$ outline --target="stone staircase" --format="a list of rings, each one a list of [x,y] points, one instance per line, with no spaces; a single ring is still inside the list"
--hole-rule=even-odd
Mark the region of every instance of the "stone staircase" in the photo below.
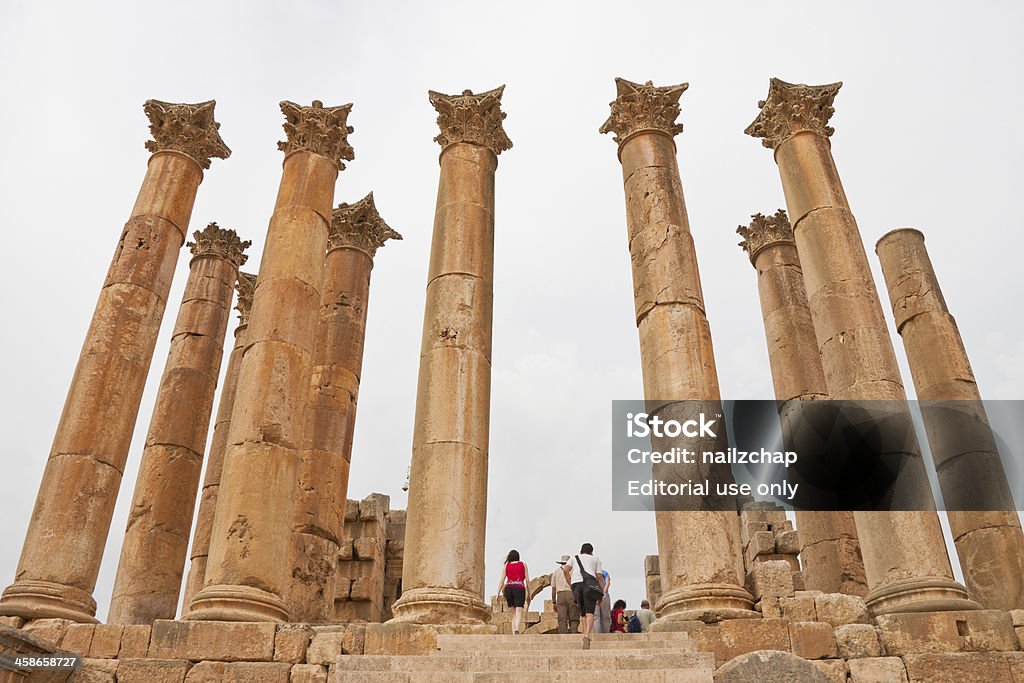
[[[416,656],[368,655],[338,657],[334,668],[331,683],[355,682],[368,683],[494,683],[504,682],[529,683],[577,681],[584,677],[592,681],[616,681],[622,683],[713,683],[714,655],[698,652],[694,643],[685,632],[675,633],[622,634],[594,634],[590,650],[582,650],[582,635],[437,635],[437,649],[429,654]]]

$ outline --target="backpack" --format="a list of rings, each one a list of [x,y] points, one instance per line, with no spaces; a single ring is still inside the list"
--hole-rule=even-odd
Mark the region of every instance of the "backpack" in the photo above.
[[[638,615],[634,613],[630,618],[627,623],[627,633],[642,633],[642,626]]]

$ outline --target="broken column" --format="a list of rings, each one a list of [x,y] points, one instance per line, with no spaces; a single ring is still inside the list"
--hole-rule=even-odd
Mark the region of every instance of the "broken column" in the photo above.
[[[721,412],[719,388],[709,324],[706,317],[694,245],[690,232],[677,163],[674,136],[681,132],[679,100],[687,85],[659,87],[616,79],[617,97],[611,104],[611,115],[600,131],[614,133],[623,174],[637,326],[639,332],[645,397],[649,413],[664,415],[678,407],[702,400],[702,411]],[[656,607],[661,622],[694,619],[713,613],[719,618],[756,617],[751,594],[745,589],[737,510],[661,510],[656,498],[656,518],[663,597]],[[726,471],[708,476],[732,476]],[[683,468],[673,465],[677,477]]]
[[[194,232],[194,241],[188,244],[193,255],[183,297],[172,334],[168,359],[160,383],[140,465],[111,600],[108,624],[150,624],[156,619],[173,619],[176,612],[214,395],[220,371],[225,336],[235,281],[250,242],[241,242],[234,230],[225,230],[212,223],[205,230]]]
[[[774,151],[794,232],[829,398],[842,401],[876,401],[893,412],[886,416],[907,424],[902,495],[907,495],[915,506],[896,511],[855,512],[855,518],[870,591],[865,600],[875,614],[904,611],[944,610],[977,608],[954,578],[917,444],[910,426],[909,411],[900,406],[906,399],[896,360],[857,224],[850,210],[830,150],[832,103],[842,83],[819,86],[794,85],[773,78],[767,99],[759,103],[760,115],[745,131]]]
[[[758,275],[758,288],[775,396],[781,414],[796,418],[801,404],[789,402],[823,400],[828,397],[801,269],[792,229],[786,212],[780,208],[773,216],[754,214],[750,226],[742,226],[736,231],[744,238],[740,245],[747,253]],[[867,592],[867,584],[852,512],[796,510],[796,517],[804,582],[807,589],[864,596]]]
[[[306,424],[293,512],[290,557],[290,579],[288,601],[292,621],[322,623],[330,620],[333,613],[338,550],[344,523],[347,488],[363,353],[370,280],[376,250],[389,239],[402,239],[379,216],[371,193],[354,204],[341,203],[334,211],[328,239],[324,282],[306,415]]]
[[[234,331],[234,344],[229,357],[208,454],[202,489],[199,498],[199,508],[190,553],[190,568],[185,584],[183,600],[184,612],[188,610],[193,596],[203,587],[212,527],[234,401],[241,362],[246,348],[246,334],[256,280],[256,274],[239,272],[236,282],[237,301],[236,308],[239,314],[239,321]]]
[[[483,599],[493,292],[494,182],[498,154],[512,146],[501,125],[505,115],[499,107],[504,86],[476,95],[468,90],[453,96],[430,91],[430,101],[439,114],[440,174],[428,277],[416,406],[403,575],[403,595],[393,606],[396,620],[420,623],[481,623],[490,617]]]
[[[13,585],[6,588],[0,601],[0,614],[21,616],[28,619],[52,617],[95,622],[94,588],[150,364],[181,246],[185,240],[196,193],[212,157],[225,158],[231,153],[219,136],[213,101],[196,104],[174,104],[148,99],[144,107],[154,139],[145,144],[152,155],[132,214],[121,234],[84,343],[41,482]]]
[[[962,571],[971,597],[990,609],[1024,609],[1024,537],[1014,501],[971,366],[956,321],[949,312],[924,243],[924,235],[916,229],[905,228],[891,231],[879,240],[875,249],[880,259],[897,328],[902,338],[921,410]]]
[[[294,495],[324,271],[324,258],[331,220],[335,181],[346,160],[355,157],[346,137],[352,130],[346,123],[352,105],[325,108],[318,100],[308,107],[282,101],[287,141],[278,143],[285,156],[278,197],[268,230],[253,301],[248,333],[249,347],[242,358],[212,533],[204,586],[192,599],[189,619],[233,621],[288,621],[288,611],[283,598],[289,576],[288,558]]]

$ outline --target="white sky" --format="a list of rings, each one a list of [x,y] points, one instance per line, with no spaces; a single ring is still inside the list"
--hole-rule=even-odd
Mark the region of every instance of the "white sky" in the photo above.
[[[426,91],[487,90],[505,82],[506,130],[516,146],[501,155],[497,175],[495,306],[487,557],[488,597],[497,586],[499,564],[510,547],[519,548],[535,575],[553,568],[552,560],[590,540],[614,577],[613,593],[635,607],[643,593],[642,556],[657,551],[652,517],[610,511],[610,400],[642,397],[620,169],[611,138],[597,133],[615,93],[613,77],[691,85],[683,97],[678,154],[725,399],[772,397],[754,274],[733,231],[754,212],[771,212],[785,204],[771,153],[743,133],[774,75],[798,83],[846,82],[835,103],[833,152],[881,285],[872,245],[889,228],[911,225],[923,230],[949,306],[957,318],[985,398],[1024,399],[1024,323],[1020,311],[1019,259],[1024,250],[1020,197],[1022,24],[1024,5],[1009,3],[652,3],[392,3],[273,2],[79,3],[9,1],[0,6],[1,223],[8,237],[8,261],[0,273],[2,411],[0,585],[10,584],[57,420],[107,266],[145,171],[147,126],[141,103],[148,98],[190,103],[213,98],[232,158],[214,162],[198,194],[191,230],[214,220],[254,241],[246,269],[255,272],[280,175],[281,100],[353,103],[355,161],[340,176],[334,201],[355,201],[373,189],[380,213],[406,239],[378,251],[372,289],[349,497],[380,491],[391,495],[394,509],[406,506],[401,488],[409,461],[426,272],[438,170],[435,119]],[[105,617],[139,459],[189,259],[183,251],[161,332],[95,596]]]

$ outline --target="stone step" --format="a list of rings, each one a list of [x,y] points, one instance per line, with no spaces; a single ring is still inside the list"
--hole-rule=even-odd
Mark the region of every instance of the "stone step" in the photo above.
[[[709,666],[691,669],[657,670],[590,669],[586,671],[534,672],[491,672],[405,672],[395,671],[355,672],[336,670],[331,674],[330,683],[576,683],[581,680],[596,681],[613,681],[617,683],[714,683],[713,668]]]
[[[438,649],[445,652],[463,652],[468,651],[491,652],[498,650],[518,651],[543,649],[548,650],[566,649],[571,650],[582,649],[582,636],[577,634],[525,634],[516,636],[504,635],[450,635],[438,634],[437,639]],[[668,632],[664,633],[632,634],[596,634],[592,636],[591,649],[656,649],[669,648],[696,651],[696,646],[685,632]]]
[[[653,652],[606,649],[607,650],[526,652],[447,654],[441,653],[417,656],[364,655],[342,656],[336,660],[335,671],[368,672],[393,671],[410,673],[425,672],[556,672],[602,670],[643,671],[668,670],[713,669],[714,654],[686,652],[671,650]]]

